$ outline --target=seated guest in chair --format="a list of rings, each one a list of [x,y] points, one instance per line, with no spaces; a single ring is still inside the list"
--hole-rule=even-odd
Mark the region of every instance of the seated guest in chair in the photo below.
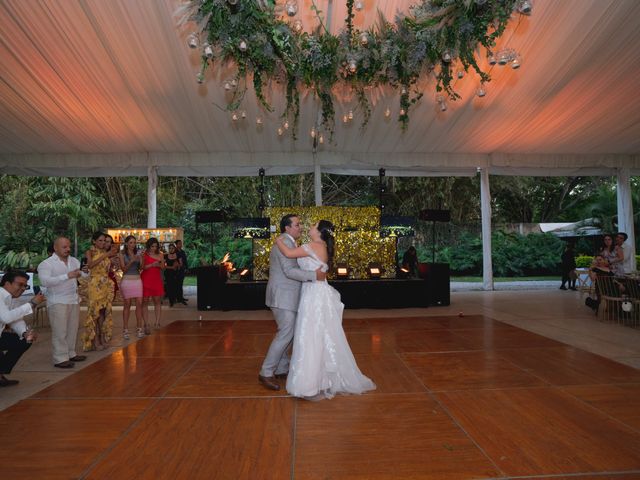
[[[37,338],[37,334],[27,326],[22,317],[33,313],[36,306],[46,298],[40,293],[29,302],[16,308],[11,308],[12,299],[20,297],[27,287],[29,276],[23,271],[10,271],[5,274],[0,282],[0,387],[16,385],[19,381],[7,379],[4,375],[9,374],[22,355],[31,347],[31,343]]]

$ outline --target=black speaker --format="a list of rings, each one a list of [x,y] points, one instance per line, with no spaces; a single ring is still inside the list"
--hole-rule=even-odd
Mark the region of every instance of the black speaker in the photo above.
[[[441,306],[445,306],[450,305],[450,273],[449,264],[443,263],[431,263],[427,264],[419,264],[419,268],[420,276],[426,280],[430,305]]]
[[[195,211],[195,223],[206,223],[223,222],[226,220],[224,211],[219,210],[212,210],[208,211]]]
[[[425,221],[442,222],[449,222],[451,218],[450,215],[450,210],[445,210],[425,209],[420,212],[419,217],[420,219]]]
[[[197,306],[198,310],[209,310],[221,308],[223,293],[224,283],[226,279],[226,272],[223,274],[218,266],[206,266],[193,269],[191,270],[195,270],[197,277]]]

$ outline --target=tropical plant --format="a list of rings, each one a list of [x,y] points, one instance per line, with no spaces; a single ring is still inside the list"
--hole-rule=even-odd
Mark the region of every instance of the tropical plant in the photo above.
[[[283,116],[292,120],[295,135],[300,106],[300,88],[311,89],[319,98],[323,127],[332,133],[334,124],[333,87],[341,83],[353,88],[364,113],[364,122],[368,121],[369,103],[365,94],[365,88],[383,84],[400,90],[400,113],[398,120],[405,129],[409,120],[409,109],[423,94],[416,85],[423,74],[430,74],[436,77],[436,90],[454,100],[460,97],[453,89],[454,65],[458,62],[464,70],[475,70],[483,83],[490,80],[489,75],[481,70],[476,59],[478,47],[483,46],[490,53],[518,5],[518,0],[420,0],[406,16],[398,15],[393,23],[381,16],[377,26],[362,32],[353,27],[354,0],[347,0],[347,16],[344,29],[335,37],[324,26],[322,12],[313,5],[320,26],[311,33],[296,28],[278,16],[283,13],[274,0],[191,0],[177,10],[180,25],[192,20],[198,29],[189,36],[188,44],[193,48],[201,47],[201,70],[196,77],[199,82],[204,82],[206,69],[217,59],[222,62],[232,61],[237,66],[236,87],[227,106],[228,111],[237,109],[243,100],[251,74],[256,97],[267,110],[272,110],[264,92],[266,82],[273,80],[285,86],[287,103]],[[294,10],[287,10],[288,15],[296,14]]]

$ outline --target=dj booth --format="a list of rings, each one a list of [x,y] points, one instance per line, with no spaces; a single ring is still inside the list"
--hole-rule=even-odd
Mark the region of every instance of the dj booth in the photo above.
[[[424,264],[421,273],[424,278],[414,279],[358,279],[334,280],[328,281],[340,294],[346,308],[397,308],[424,307],[450,304],[449,271],[449,264]],[[253,310],[265,308],[266,281],[249,281],[227,280],[226,271],[222,271],[217,267],[202,267],[197,270],[197,304],[199,310]]]

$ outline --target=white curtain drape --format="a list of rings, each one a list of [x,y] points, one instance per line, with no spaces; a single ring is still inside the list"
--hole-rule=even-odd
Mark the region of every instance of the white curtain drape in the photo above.
[[[618,170],[617,181],[617,200],[618,222],[618,230],[627,233],[628,237],[625,247],[625,260],[624,265],[627,272],[635,271],[637,268],[635,256],[636,256],[635,243],[634,223],[633,216],[634,218],[631,191],[629,169],[623,168]]]
[[[489,173],[487,169],[480,169],[480,189],[482,234],[483,270],[483,290],[493,290],[492,248],[491,231],[491,217],[492,213],[491,206],[491,199],[489,179]]]

